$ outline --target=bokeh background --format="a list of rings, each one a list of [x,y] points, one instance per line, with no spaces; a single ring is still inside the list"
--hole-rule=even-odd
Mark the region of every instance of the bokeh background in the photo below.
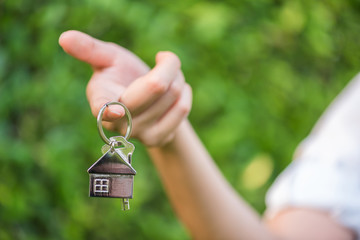
[[[95,119],[91,114],[85,95],[85,87],[91,75],[91,67],[66,55],[58,45],[58,37],[65,30],[74,29],[82,31],[105,41],[115,42],[133,51],[152,67],[156,52],[162,50],[174,51],[181,58],[183,71],[194,92],[193,110],[189,117],[194,127],[229,182],[260,214],[265,210],[264,198],[266,191],[274,179],[288,164],[297,145],[308,133],[325,108],[360,68],[360,5],[358,1],[263,0],[183,1],[154,0],[150,1],[124,0],[32,0],[1,0],[0,5],[0,239],[77,239],[190,239],[191,237],[173,213],[154,168],[143,147],[137,141],[133,164],[138,173],[135,180],[134,198],[131,202],[131,211],[122,212],[119,199],[89,198],[87,168],[101,156],[100,148],[103,144],[97,132]]]

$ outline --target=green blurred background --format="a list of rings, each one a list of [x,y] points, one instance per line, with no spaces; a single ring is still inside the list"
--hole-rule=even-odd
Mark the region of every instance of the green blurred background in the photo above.
[[[89,198],[87,168],[100,157],[103,143],[96,130],[96,122],[89,109],[85,94],[85,87],[91,75],[91,67],[66,55],[58,45],[58,37],[64,30],[77,29],[103,40],[115,42],[133,51],[152,67],[156,51],[167,50],[175,52],[182,59],[184,73],[194,92],[193,109],[189,119],[231,185],[261,213],[265,210],[264,196],[272,181],[290,161],[297,144],[308,134],[316,120],[334,97],[357,72],[360,66],[359,42],[360,38],[360,5],[358,1],[286,1],[278,0],[174,1],[160,0],[146,1],[124,0],[52,0],[2,0],[0,4],[0,239],[187,239],[191,238],[174,214],[164,192],[155,170],[141,145],[135,141],[137,149],[133,157],[133,163],[138,172],[135,182],[131,211],[121,212],[120,199]]]

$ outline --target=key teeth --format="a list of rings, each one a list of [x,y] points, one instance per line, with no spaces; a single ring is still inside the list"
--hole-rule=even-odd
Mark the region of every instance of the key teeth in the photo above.
[[[122,201],[122,209],[123,211],[130,210],[130,208],[129,199],[127,198],[123,198]]]

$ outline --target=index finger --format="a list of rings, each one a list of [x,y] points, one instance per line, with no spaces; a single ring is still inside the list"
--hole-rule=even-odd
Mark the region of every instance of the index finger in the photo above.
[[[127,105],[129,109],[136,109],[136,112],[141,112],[149,106],[153,104],[156,100],[163,96],[169,89],[171,85],[176,79],[179,76],[181,76],[180,66],[181,64],[179,59],[174,53],[170,52],[159,52],[156,57],[156,65],[150,72],[134,81],[126,90],[121,96],[121,100]]]
[[[115,44],[110,43],[101,41],[81,32],[73,30],[63,32],[59,38],[59,43],[65,51],[70,55],[80,60],[88,63],[96,68],[101,68],[111,66],[116,58],[120,46],[115,46]]]

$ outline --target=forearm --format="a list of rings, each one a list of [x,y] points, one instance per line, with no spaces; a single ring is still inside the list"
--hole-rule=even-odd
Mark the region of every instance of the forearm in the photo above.
[[[190,125],[187,120],[184,120],[176,131],[176,135],[172,142],[163,147],[149,148],[148,150],[158,171],[168,195],[177,214],[188,228],[195,239],[271,239],[262,223],[259,216],[241,199],[224,178],[205,149]]]

